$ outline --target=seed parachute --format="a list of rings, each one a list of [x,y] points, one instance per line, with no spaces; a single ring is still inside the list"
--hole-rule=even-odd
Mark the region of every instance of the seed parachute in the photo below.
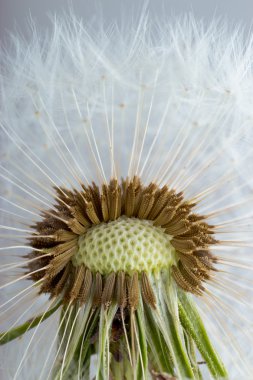
[[[13,37],[9,46],[1,51],[0,122],[1,151],[0,300],[0,351],[3,379],[104,380],[233,379],[250,377],[252,373],[252,267],[253,225],[252,126],[253,116],[252,37],[247,37],[239,28],[232,30],[224,23],[213,22],[208,26],[188,15],[172,21],[162,20],[158,26],[144,11],[135,23],[108,27],[86,25],[71,14],[53,20],[53,33],[39,34],[33,26],[30,42],[26,42],[20,36]]]

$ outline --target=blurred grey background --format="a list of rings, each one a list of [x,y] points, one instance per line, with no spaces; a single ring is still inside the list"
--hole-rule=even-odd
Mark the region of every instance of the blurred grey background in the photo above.
[[[39,28],[44,28],[50,25],[48,15],[56,13],[60,14],[66,11],[71,7],[77,15],[88,21],[102,13],[105,24],[122,18],[131,17],[140,11],[141,7],[147,2],[144,0],[75,0],[70,1],[66,0],[0,0],[0,39],[4,40],[7,34],[6,30],[22,32],[25,37],[29,36],[30,31],[27,25],[30,14]],[[163,14],[176,15],[186,11],[191,11],[199,18],[210,19],[216,16],[226,17],[233,22],[237,23],[240,22],[248,28],[251,28],[253,17],[253,0],[149,0],[147,6],[152,16],[160,18]]]

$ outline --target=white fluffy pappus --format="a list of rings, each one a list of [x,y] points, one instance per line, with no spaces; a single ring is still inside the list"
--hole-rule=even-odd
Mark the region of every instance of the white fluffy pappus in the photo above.
[[[169,22],[154,23],[143,13],[137,23],[127,23],[123,26],[113,25],[107,28],[102,25],[87,26],[72,16],[53,20],[52,34],[38,35],[33,26],[31,41],[26,42],[19,37],[13,37],[11,46],[1,52],[1,97],[0,104],[1,162],[0,169],[1,185],[0,308],[1,325],[5,331],[48,309],[51,301],[45,296],[37,297],[37,290],[23,270],[25,259],[21,257],[31,250],[26,239],[31,232],[28,227],[38,220],[43,209],[50,209],[54,199],[53,186],[80,187],[80,182],[87,184],[94,182],[101,185],[114,177],[118,179],[138,175],[146,186],[152,182],[182,191],[187,199],[197,199],[196,211],[209,216],[209,222],[217,227],[215,237],[223,243],[212,248],[219,260],[214,278],[206,284],[207,292],[197,300],[203,320],[228,370],[231,379],[249,378],[252,373],[252,301],[253,194],[252,160],[253,88],[252,64],[253,54],[252,37],[246,37],[239,28],[232,30],[224,23],[213,22],[208,26],[189,15]],[[53,316],[23,337],[1,347],[1,371],[4,379],[48,379],[53,363],[56,359],[57,327],[57,315]]]

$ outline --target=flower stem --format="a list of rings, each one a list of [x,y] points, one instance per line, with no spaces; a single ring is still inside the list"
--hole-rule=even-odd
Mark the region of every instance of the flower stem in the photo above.
[[[178,303],[180,320],[183,327],[187,333],[191,336],[195,343],[198,349],[205,361],[211,373],[215,379],[219,378],[227,378],[228,375],[224,366],[221,360],[216,352],[213,347],[210,341],[206,331],[202,320],[196,308],[193,303],[190,299],[184,292],[179,292],[179,299]]]

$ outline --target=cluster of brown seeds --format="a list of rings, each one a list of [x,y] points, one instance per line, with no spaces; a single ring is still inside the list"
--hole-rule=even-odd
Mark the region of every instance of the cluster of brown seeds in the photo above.
[[[155,297],[146,272],[129,274],[122,272],[102,276],[99,272],[93,273],[85,266],[74,267],[71,261],[78,249],[78,237],[86,233],[89,228],[100,223],[114,221],[123,215],[152,221],[153,225],[162,227],[166,233],[172,237],[171,244],[176,250],[178,257],[178,263],[172,267],[172,273],[177,284],[185,290],[200,295],[204,290],[203,282],[210,278],[211,271],[215,269],[213,265],[217,259],[208,251],[209,246],[218,243],[213,237],[214,228],[205,222],[205,217],[192,213],[195,203],[184,200],[182,193],[178,193],[166,186],[159,188],[154,182],[145,187],[137,176],[131,179],[123,180],[119,183],[116,179],[112,179],[109,184],[104,184],[101,189],[94,183],[90,186],[83,185],[81,190],[70,190],[63,188],[56,188],[55,204],[52,209],[42,212],[42,220],[31,226],[35,231],[30,239],[30,243],[35,250],[28,255],[31,260],[28,268],[34,281],[42,280],[41,292],[49,293],[53,296],[63,295],[64,301],[85,303],[88,298],[92,293],[94,306],[109,305],[114,298],[121,307],[129,306],[134,309],[138,306],[140,288],[145,302],[155,308]]]

